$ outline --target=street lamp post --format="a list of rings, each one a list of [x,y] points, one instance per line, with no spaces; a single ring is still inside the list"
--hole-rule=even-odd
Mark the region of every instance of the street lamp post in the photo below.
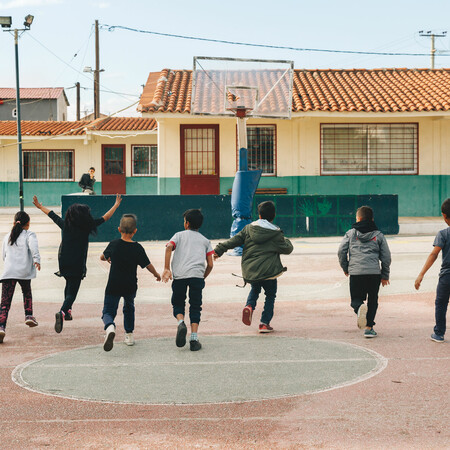
[[[19,201],[20,211],[24,211],[23,177],[23,157],[22,146],[21,123],[20,93],[19,76],[19,65],[18,48],[19,32],[24,32],[29,30],[34,18],[32,15],[25,16],[24,29],[11,29],[11,23],[12,25],[11,17],[0,17],[0,24],[2,28],[8,28],[2,31],[14,32],[15,50],[15,60],[16,82],[16,109],[17,129],[18,151],[19,186]]]

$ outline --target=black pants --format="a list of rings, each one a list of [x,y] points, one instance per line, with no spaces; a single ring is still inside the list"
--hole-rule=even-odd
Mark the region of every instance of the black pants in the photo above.
[[[65,313],[72,309],[72,306],[76,298],[81,282],[81,278],[77,277],[64,277],[66,281],[66,284],[64,292],[64,301],[61,310]]]
[[[359,308],[367,298],[367,305],[368,309],[367,316],[367,326],[371,327],[376,324],[374,321],[378,306],[378,294],[381,281],[381,275],[350,275],[350,284],[351,306],[356,314]]]
[[[186,296],[188,286],[189,288],[189,312],[190,322],[199,324],[201,315],[202,305],[202,291],[205,286],[205,282],[203,278],[188,278],[186,279],[174,279],[172,283],[172,292],[173,292],[171,301],[173,308],[173,314],[175,319],[179,313],[185,315]]]

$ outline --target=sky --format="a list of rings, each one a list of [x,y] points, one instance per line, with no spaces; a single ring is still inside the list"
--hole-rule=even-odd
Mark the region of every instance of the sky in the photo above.
[[[192,69],[194,56],[293,60],[296,69],[335,69],[397,67],[424,68],[430,67],[430,37],[420,37],[420,31],[431,31],[437,34],[449,30],[447,37],[436,38],[436,68],[450,67],[450,2],[446,0],[380,0],[376,2],[345,0],[280,0],[276,2],[264,0],[210,0],[172,1],[140,0],[117,1],[113,0],[0,0],[0,16],[12,16],[12,28],[22,28],[24,18],[28,13],[35,16],[30,30],[23,33],[19,41],[20,87],[64,87],[69,101],[68,120],[76,120],[76,81],[81,83],[81,114],[93,112],[93,75],[82,71],[85,66],[95,67],[94,34],[94,22],[98,19],[100,26],[100,49],[101,87],[100,100],[102,113],[120,116],[139,116],[134,104],[138,100],[150,72],[158,72],[164,68],[177,69]],[[135,32],[118,29],[110,31],[106,25],[126,27],[154,32],[248,43],[305,48],[370,52],[421,53],[427,56],[383,56],[284,50],[205,42]],[[4,31],[0,36],[0,87],[15,87],[14,38]]]

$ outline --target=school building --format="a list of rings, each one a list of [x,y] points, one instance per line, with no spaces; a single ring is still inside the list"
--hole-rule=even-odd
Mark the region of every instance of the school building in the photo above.
[[[264,171],[258,188],[295,195],[399,194],[399,216],[438,216],[441,202],[450,194],[450,119],[450,69],[355,69],[351,70],[295,70],[291,120],[248,118],[247,123],[249,168],[260,168]],[[96,192],[104,193],[180,195],[189,194],[228,194],[237,168],[237,130],[235,118],[191,115],[192,70],[165,70],[150,73],[138,107],[143,118],[108,118],[90,122],[23,122],[25,202],[29,205],[32,193],[53,199],[45,203],[59,204],[59,195],[78,191],[77,180],[92,164],[96,169]],[[18,172],[15,122],[0,122],[0,205],[16,205]]]

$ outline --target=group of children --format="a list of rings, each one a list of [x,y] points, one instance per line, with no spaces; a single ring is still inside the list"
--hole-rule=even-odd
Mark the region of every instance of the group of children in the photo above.
[[[259,219],[253,222],[227,241],[218,244],[213,251],[210,241],[199,232],[204,219],[199,209],[191,209],[184,212],[184,231],[177,232],[166,245],[164,268],[162,277],[151,263],[143,247],[132,239],[137,231],[136,215],[123,214],[118,228],[121,238],[110,242],[100,257],[111,265],[105,293],[102,318],[106,335],[103,347],[106,352],[113,348],[116,331],[115,319],[120,299],[124,298],[123,313],[126,345],[134,345],[135,299],[137,288],[137,267],[145,268],[159,281],[167,282],[172,279],[172,312],[178,322],[175,341],[178,348],[186,345],[187,327],[185,323],[186,296],[189,296],[189,315],[191,330],[189,343],[191,352],[202,348],[198,335],[202,306],[202,292],[206,279],[213,267],[213,260],[223,255],[228,249],[243,246],[241,265],[244,282],[252,286],[242,313],[243,324],[250,326],[259,295],[264,288],[265,301],[259,325],[259,333],[270,333],[277,290],[277,280],[287,269],[281,263],[280,254],[290,254],[293,250],[292,244],[284,235],[281,229],[273,223],[276,212],[274,202],[266,201],[258,205]],[[357,209],[355,225],[345,234],[338,251],[338,258],[345,275],[349,277],[351,306],[356,314],[358,327],[364,330],[364,337],[371,338],[378,336],[373,328],[378,305],[379,287],[389,285],[391,257],[387,241],[375,224],[372,209],[366,205]],[[100,218],[94,219],[87,205],[74,204],[69,207],[63,219],[33,198],[34,205],[52,219],[62,229],[62,239],[58,254],[59,271],[55,274],[65,278],[64,300],[60,309],[55,315],[55,332],[62,333],[64,321],[72,320],[72,308],[82,280],[86,275],[89,234],[95,234],[98,227],[111,218],[121,202],[121,196],[117,195],[113,207]],[[12,231],[4,238],[2,252],[4,271],[1,277],[2,289],[0,312],[0,344],[4,339],[7,319],[16,284],[20,284],[23,293],[26,325],[33,327],[39,325],[33,315],[31,289],[31,279],[36,278],[36,269],[40,270],[40,259],[36,234],[30,231],[30,218],[24,211],[15,215]],[[431,339],[443,343],[446,329],[446,314],[450,293],[450,227],[439,232],[434,242],[434,248],[415,282],[415,288],[419,289],[423,277],[442,249],[443,257],[435,304],[436,324]],[[445,222],[450,226],[450,199],[446,199],[441,208]]]

